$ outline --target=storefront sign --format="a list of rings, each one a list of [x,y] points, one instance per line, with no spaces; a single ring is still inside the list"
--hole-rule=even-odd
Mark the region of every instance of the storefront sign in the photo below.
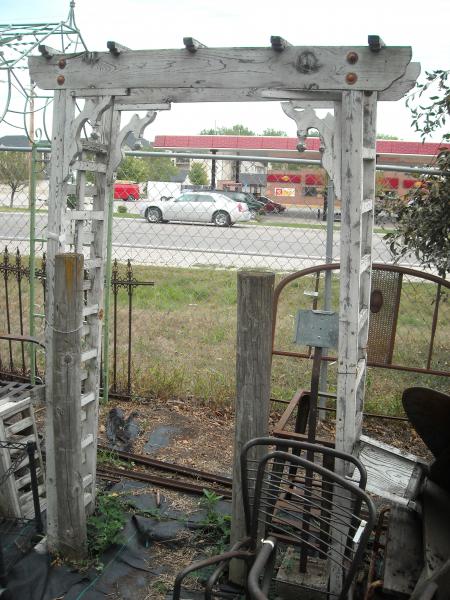
[[[275,189],[274,187],[275,196],[278,197],[294,197],[295,195],[295,188],[290,188],[284,187],[280,188],[276,187]]]

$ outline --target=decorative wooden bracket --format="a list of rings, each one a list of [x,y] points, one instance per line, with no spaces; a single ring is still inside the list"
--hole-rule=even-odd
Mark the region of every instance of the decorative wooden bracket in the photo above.
[[[154,121],[157,115],[157,111],[148,111],[146,115],[142,118],[135,114],[131,119],[128,124],[121,129],[118,135],[116,144],[111,154],[111,167],[113,171],[115,171],[124,157],[124,151],[122,150],[122,146],[129,133],[133,133],[137,139],[141,138],[146,127]]]
[[[71,127],[71,132],[69,138],[69,143],[65,161],[65,168],[66,180],[71,176],[71,168],[82,152],[82,148],[81,133],[84,125],[90,120],[93,128],[93,139],[97,139],[100,120],[102,115],[112,104],[112,96],[102,96],[97,98],[87,98],[83,109],[80,113],[74,120]]]
[[[300,153],[306,151],[306,138],[310,129],[315,129],[319,132],[320,140],[320,147],[322,166],[327,172],[330,178],[334,183],[336,195],[340,198],[340,150],[339,135],[336,135],[336,118],[329,113],[322,119],[318,117],[314,109],[309,106],[305,108],[303,104],[299,107],[294,101],[281,103],[282,108],[286,115],[293,119],[296,123],[297,127],[297,135],[299,140],[298,149]]]

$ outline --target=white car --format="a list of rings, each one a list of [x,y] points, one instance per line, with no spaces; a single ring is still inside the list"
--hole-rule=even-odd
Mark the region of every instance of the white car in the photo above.
[[[214,223],[215,225],[225,227],[230,226],[237,222],[249,221],[251,217],[247,204],[243,202],[237,202],[226,196],[215,192],[186,192],[174,198],[144,203],[140,205],[140,213],[151,223],[176,221]]]

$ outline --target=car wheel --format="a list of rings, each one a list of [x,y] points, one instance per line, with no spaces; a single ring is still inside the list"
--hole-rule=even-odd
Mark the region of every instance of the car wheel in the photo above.
[[[145,215],[148,222],[151,223],[157,223],[161,222],[162,218],[162,216],[161,212],[158,208],[154,207],[149,207],[146,211]]]
[[[215,213],[213,217],[213,222],[216,226],[225,227],[226,227],[230,226],[231,222],[229,214],[223,211],[218,211],[220,212]]]

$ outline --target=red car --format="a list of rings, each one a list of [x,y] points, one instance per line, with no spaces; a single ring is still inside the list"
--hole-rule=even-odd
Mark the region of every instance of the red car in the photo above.
[[[286,207],[279,203],[275,202],[264,196],[259,196],[258,199],[264,203],[264,209],[266,213],[271,213],[269,212],[278,213],[285,211]]]
[[[139,184],[134,182],[126,181],[117,181],[114,185],[114,199],[119,200],[132,201],[136,201],[140,199],[140,195]]]

